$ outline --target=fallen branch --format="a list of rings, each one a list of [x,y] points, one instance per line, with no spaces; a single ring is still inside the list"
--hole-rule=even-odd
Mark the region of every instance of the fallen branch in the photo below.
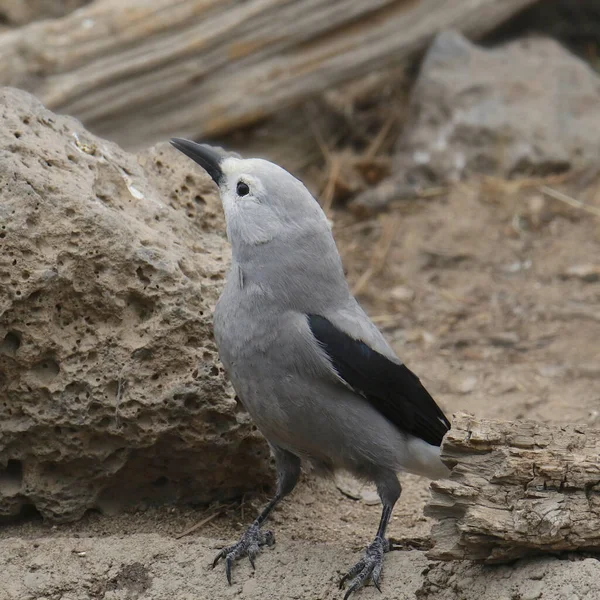
[[[442,459],[453,470],[450,479],[432,483],[432,496],[426,508],[426,514],[438,520],[432,529],[433,547],[428,556],[442,560],[465,559],[501,562],[532,554],[561,551],[600,551],[600,431],[577,425],[549,425],[529,421],[507,422],[481,420],[462,414],[454,418],[452,428],[443,441]]]
[[[130,147],[144,146],[174,134],[196,137],[215,136],[257,121],[286,106],[290,106],[341,83],[379,69],[397,67],[422,52],[438,30],[457,29],[473,39],[483,35],[535,0],[471,0],[467,2],[384,0],[296,0],[249,0],[241,3],[230,0],[105,0],[93,3],[59,20],[40,22],[0,34],[0,84],[23,88],[36,94],[51,109],[76,116],[96,132]]]

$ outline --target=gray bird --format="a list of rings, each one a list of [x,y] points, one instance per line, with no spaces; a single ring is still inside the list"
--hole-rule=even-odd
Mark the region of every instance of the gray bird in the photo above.
[[[223,364],[240,399],[269,444],[276,463],[277,487],[274,496],[238,542],[218,552],[213,567],[224,557],[227,578],[230,584],[233,561],[247,555],[252,565],[260,547],[274,543],[273,533],[260,529],[270,512],[297,484],[302,460],[310,463],[318,472],[331,473],[340,468],[376,485],[384,509],[374,541],[367,547],[364,556],[341,578],[340,587],[349,582],[344,600],[370,580],[379,588],[384,554],[391,548],[385,534],[392,510],[401,493],[397,472],[409,472],[437,479],[449,473],[440,459],[440,445],[451,424],[415,374],[402,363],[352,295],[344,275],[342,264],[326,215],[304,185],[284,169],[265,160],[224,157],[209,146],[174,138],[171,144],[201,166],[217,184],[224,209],[228,238],[232,247],[232,262],[227,281],[214,313],[214,332]]]

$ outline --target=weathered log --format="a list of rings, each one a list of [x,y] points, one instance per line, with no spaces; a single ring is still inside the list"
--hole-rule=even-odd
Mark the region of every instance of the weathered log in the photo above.
[[[12,0],[0,0],[0,23],[12,26],[17,26],[37,20],[60,17],[65,15],[90,2],[91,0]]]
[[[128,0],[102,0],[55,21],[35,23],[0,35],[0,83],[24,88],[36,94],[51,109],[77,116],[91,129],[130,147],[143,146],[173,134],[210,137],[256,121],[342,82],[382,68],[398,65],[422,51],[438,30],[456,28],[473,38],[484,34],[535,0],[473,0],[449,3],[444,0],[296,0],[251,0],[244,2],[216,0]]]
[[[466,559],[500,562],[528,555],[546,552],[585,550],[600,551],[600,432],[581,425],[550,425],[529,421],[507,422],[481,420],[462,414],[454,418],[452,428],[443,442],[442,459],[452,470],[450,479],[432,483],[432,496],[426,508],[426,514],[437,519],[432,530],[434,545],[429,554],[432,558],[445,560]]]

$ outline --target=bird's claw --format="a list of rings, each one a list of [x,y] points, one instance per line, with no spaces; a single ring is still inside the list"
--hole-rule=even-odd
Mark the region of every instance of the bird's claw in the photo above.
[[[248,556],[252,568],[255,569],[255,564],[254,560],[256,556],[260,551],[260,547],[266,545],[270,546],[275,543],[274,536],[271,531],[261,531],[257,523],[253,523],[244,533],[238,542],[230,546],[223,548],[216,556],[211,567],[215,568],[218,563],[221,559],[225,559],[225,570],[228,583],[231,585],[231,573],[233,562],[244,556]]]
[[[383,559],[384,553],[388,552],[390,548],[387,540],[380,538],[376,538],[373,543],[366,548],[364,557],[355,564],[341,579],[339,585],[341,590],[346,582],[350,579],[349,586],[342,600],[348,600],[351,594],[365,585],[370,578],[377,589],[381,592],[380,583],[381,572],[383,567]]]

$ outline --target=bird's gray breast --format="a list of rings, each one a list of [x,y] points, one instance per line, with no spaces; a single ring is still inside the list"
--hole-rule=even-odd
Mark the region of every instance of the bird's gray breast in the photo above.
[[[230,277],[215,310],[214,329],[221,359],[239,397],[261,431],[270,441],[282,443],[292,435],[302,406],[308,397],[314,396],[313,383],[328,368],[326,362],[319,362],[315,351],[316,343],[310,334],[305,315],[273,300],[271,294],[263,289],[252,289],[249,284],[240,290],[238,277]]]
[[[277,335],[277,325],[281,318],[281,312],[269,299],[268,294],[254,285],[244,280],[244,275],[241,269],[234,265],[221,296],[215,308],[214,319],[214,332],[221,360],[239,394],[244,394],[242,387],[246,388],[261,381],[261,374],[270,358],[272,347]]]

